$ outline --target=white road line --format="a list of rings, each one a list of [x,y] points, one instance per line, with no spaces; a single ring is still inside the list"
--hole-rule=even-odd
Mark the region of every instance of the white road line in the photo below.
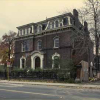
[[[61,97],[61,95],[57,95],[49,94],[40,93],[28,92],[22,91],[12,90],[4,89],[0,89],[0,90],[10,92],[22,93],[29,94],[34,94],[32,95],[36,94],[34,95],[39,95],[52,96]]]
[[[0,86],[7,87],[22,87],[24,85],[16,85],[8,84],[10,85],[7,84],[5,85],[0,85]]]

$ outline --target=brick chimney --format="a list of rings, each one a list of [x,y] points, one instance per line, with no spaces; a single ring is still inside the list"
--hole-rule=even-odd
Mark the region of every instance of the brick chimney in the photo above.
[[[73,9],[73,14],[75,18],[78,18],[78,11],[75,9]]]
[[[85,20],[84,22],[84,31],[87,32],[88,30],[88,24]]]

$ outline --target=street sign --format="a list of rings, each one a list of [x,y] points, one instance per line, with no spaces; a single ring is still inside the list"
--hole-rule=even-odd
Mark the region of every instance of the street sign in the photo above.
[[[11,67],[10,62],[7,62],[7,67]]]

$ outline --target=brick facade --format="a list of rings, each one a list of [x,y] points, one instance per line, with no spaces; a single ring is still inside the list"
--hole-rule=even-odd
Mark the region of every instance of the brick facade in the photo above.
[[[88,34],[88,30],[85,30],[84,32],[84,26],[79,21],[78,16],[78,12],[75,10],[73,10],[73,15],[70,13],[69,13],[62,15],[47,19],[47,20],[36,23],[33,23],[25,25],[18,27],[17,27],[20,32],[19,32],[17,37],[15,39],[15,55],[14,66],[20,67],[21,61],[21,57],[26,59],[26,63],[25,66],[30,67],[32,68],[34,65],[34,70],[36,66],[34,64],[33,59],[37,59],[35,57],[35,54],[37,58],[39,54],[40,60],[41,61],[42,59],[41,65],[42,63],[41,68],[52,68],[52,56],[55,54],[59,54],[62,61],[66,61],[68,59],[72,59],[72,55],[73,49],[72,39],[71,36],[78,33],[83,32],[86,34]],[[58,20],[59,18],[59,23],[59,27],[57,27],[53,29],[46,29],[46,28],[47,27],[43,26],[44,23],[49,23],[56,19]],[[68,18],[68,24],[62,26],[62,25],[60,26],[61,23],[60,22],[61,18],[65,18],[67,16]],[[25,41],[29,42],[28,43],[28,50],[23,52],[22,51],[22,44],[23,42],[27,43]],[[54,48],[54,38],[57,37],[59,38],[59,46],[58,48]],[[87,53],[85,52],[86,54],[82,55],[78,61],[79,63],[82,60],[87,60],[88,56],[87,58]],[[38,27],[38,25],[42,25],[42,26],[42,28],[45,27],[45,29],[46,30],[42,30],[40,33],[36,31],[36,27]],[[38,50],[37,48],[37,44],[40,39],[42,42],[42,46],[41,50]],[[27,31],[30,26],[31,28],[32,29],[28,30],[32,32],[28,34],[26,30],[27,28]],[[26,31],[23,33],[21,33],[22,31],[23,28]],[[22,35],[23,34],[25,35]]]

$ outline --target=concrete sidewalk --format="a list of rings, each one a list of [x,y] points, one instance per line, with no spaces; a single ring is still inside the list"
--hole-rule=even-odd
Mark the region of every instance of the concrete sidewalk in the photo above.
[[[29,82],[15,81],[1,80],[0,79],[0,83],[6,83],[11,84],[9,83],[14,84],[22,84],[26,85],[24,84],[29,85],[38,85],[51,86],[56,86],[70,88],[82,88],[95,89],[100,89],[100,85],[96,85],[84,84],[73,84],[69,83],[71,84],[67,83],[52,83],[38,82]]]

